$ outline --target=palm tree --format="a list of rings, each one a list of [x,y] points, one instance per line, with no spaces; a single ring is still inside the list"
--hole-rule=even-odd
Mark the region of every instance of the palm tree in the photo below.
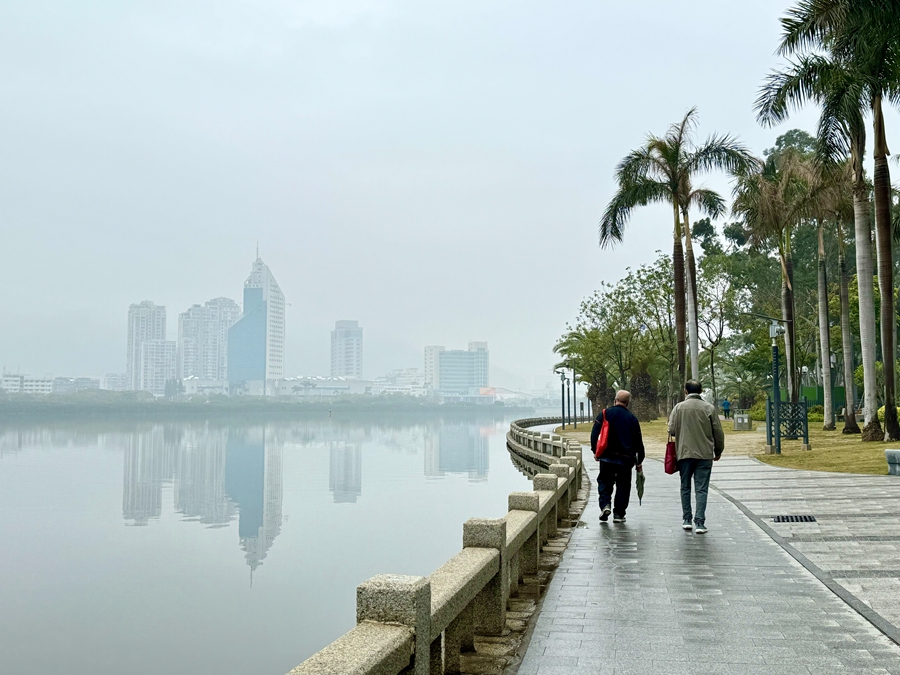
[[[785,323],[785,355],[788,396],[793,403],[799,401],[799,387],[796,360],[796,338],[792,246],[793,232],[809,208],[810,196],[809,169],[796,150],[787,150],[779,156],[772,155],[758,168],[736,174],[732,214],[742,219],[752,244],[756,246],[775,245],[778,251],[782,274],[782,318]]]
[[[686,327],[690,332],[692,361],[691,365],[692,379],[699,379],[699,341],[696,312],[696,270],[689,230],[683,220],[692,206],[715,217],[722,212],[722,199],[711,190],[694,190],[692,178],[701,173],[717,169],[733,172],[747,170],[755,161],[746,149],[732,137],[713,135],[698,147],[693,140],[697,119],[697,108],[691,108],[679,123],[671,125],[664,136],[649,135],[644,145],[626,156],[616,167],[618,190],[607,206],[599,225],[599,239],[601,248],[622,241],[626,224],[635,208],[653,203],[663,203],[672,207],[674,222],[673,243],[676,337],[679,373],[683,382],[686,373],[685,350]],[[688,251],[688,269],[685,275],[685,255],[681,240],[684,234]],[[686,299],[691,316],[688,327],[685,314]]]
[[[895,405],[895,315],[893,299],[893,283],[890,173],[887,160],[888,150],[884,125],[883,98],[896,102],[900,97],[900,21],[900,3],[877,0],[803,0],[781,20],[784,29],[779,52],[783,55],[801,54],[823,50],[852,70],[862,91],[861,98],[872,112],[874,143],[874,193],[879,289],[881,301],[881,332],[884,373],[885,425],[884,440],[900,440],[900,426]]]
[[[874,297],[871,281],[874,273],[873,266],[872,235],[869,217],[869,189],[866,183],[863,165],[865,146],[865,107],[863,79],[847,59],[829,58],[814,54],[801,56],[784,71],[770,74],[757,100],[756,107],[760,121],[769,125],[785,121],[791,108],[799,108],[809,101],[820,103],[821,111],[817,133],[819,162],[827,166],[845,159],[849,161],[856,248],[856,261],[859,296],[860,337],[864,384],[864,421],[863,440],[881,440],[884,436],[877,416],[876,343]],[[858,433],[851,391],[853,356],[849,322],[848,276],[846,270],[843,235],[839,233],[841,276],[841,317],[844,364],[845,393],[849,396],[844,433]]]
[[[561,368],[574,369],[579,380],[588,384],[587,396],[594,408],[599,410],[611,403],[607,400],[608,378],[602,337],[597,329],[580,327],[567,331],[553,347],[553,351],[564,358],[553,370]]]

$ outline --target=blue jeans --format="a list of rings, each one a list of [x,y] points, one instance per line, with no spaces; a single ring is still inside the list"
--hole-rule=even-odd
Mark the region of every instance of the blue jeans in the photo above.
[[[705,525],[705,515],[709,485],[713,460],[704,460],[687,458],[677,462],[681,480],[681,496],[684,520],[690,522],[692,519],[697,526]],[[696,506],[696,510],[692,514],[691,495],[691,481],[693,477]]]

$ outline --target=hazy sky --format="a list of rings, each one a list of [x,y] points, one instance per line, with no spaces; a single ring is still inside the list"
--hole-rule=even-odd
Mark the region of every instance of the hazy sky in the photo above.
[[[612,193],[614,164],[650,131],[662,132],[691,106],[699,106],[702,137],[712,131],[736,133],[758,153],[790,126],[813,126],[812,111],[782,129],[760,129],[751,105],[765,72],[776,64],[777,19],[789,2],[773,0],[511,2],[351,0],[347,2],[257,1],[54,2],[5,0],[0,7],[0,284],[0,365],[23,372],[74,375],[124,371],[127,307],[146,298],[167,306],[170,338],[175,339],[178,312],[219,295],[240,299],[257,244],[287,297],[287,374],[328,374],[330,332],[336,319],[359,319],[365,331],[365,375],[373,378],[393,368],[420,366],[427,343],[462,349],[470,339],[489,341],[494,383],[518,387],[546,379],[554,359],[550,349],[585,294],[671,246],[669,210],[651,209],[636,214],[623,245],[610,252],[597,249],[595,224]],[[723,178],[708,183],[727,190]]]

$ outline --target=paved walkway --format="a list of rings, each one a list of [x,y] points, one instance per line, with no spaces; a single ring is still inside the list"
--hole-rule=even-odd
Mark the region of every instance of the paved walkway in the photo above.
[[[708,535],[696,535],[682,531],[677,477],[665,475],[659,462],[647,461],[647,492],[641,507],[634,499],[625,524],[600,524],[595,496],[582,517],[585,526],[576,530],[546,595],[519,673],[523,675],[741,675],[900,674],[900,648],[799,563],[755,523],[752,512],[745,513],[723,495],[711,490],[707,515]],[[722,460],[713,472],[716,482],[737,493],[740,487],[759,497],[760,492],[749,485],[759,465],[748,459]]]

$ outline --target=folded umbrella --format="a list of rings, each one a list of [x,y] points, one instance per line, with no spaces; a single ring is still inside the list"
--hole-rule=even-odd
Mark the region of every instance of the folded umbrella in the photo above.
[[[645,481],[645,475],[642,470],[638,470],[636,477],[636,488],[640,505],[644,493]]]

